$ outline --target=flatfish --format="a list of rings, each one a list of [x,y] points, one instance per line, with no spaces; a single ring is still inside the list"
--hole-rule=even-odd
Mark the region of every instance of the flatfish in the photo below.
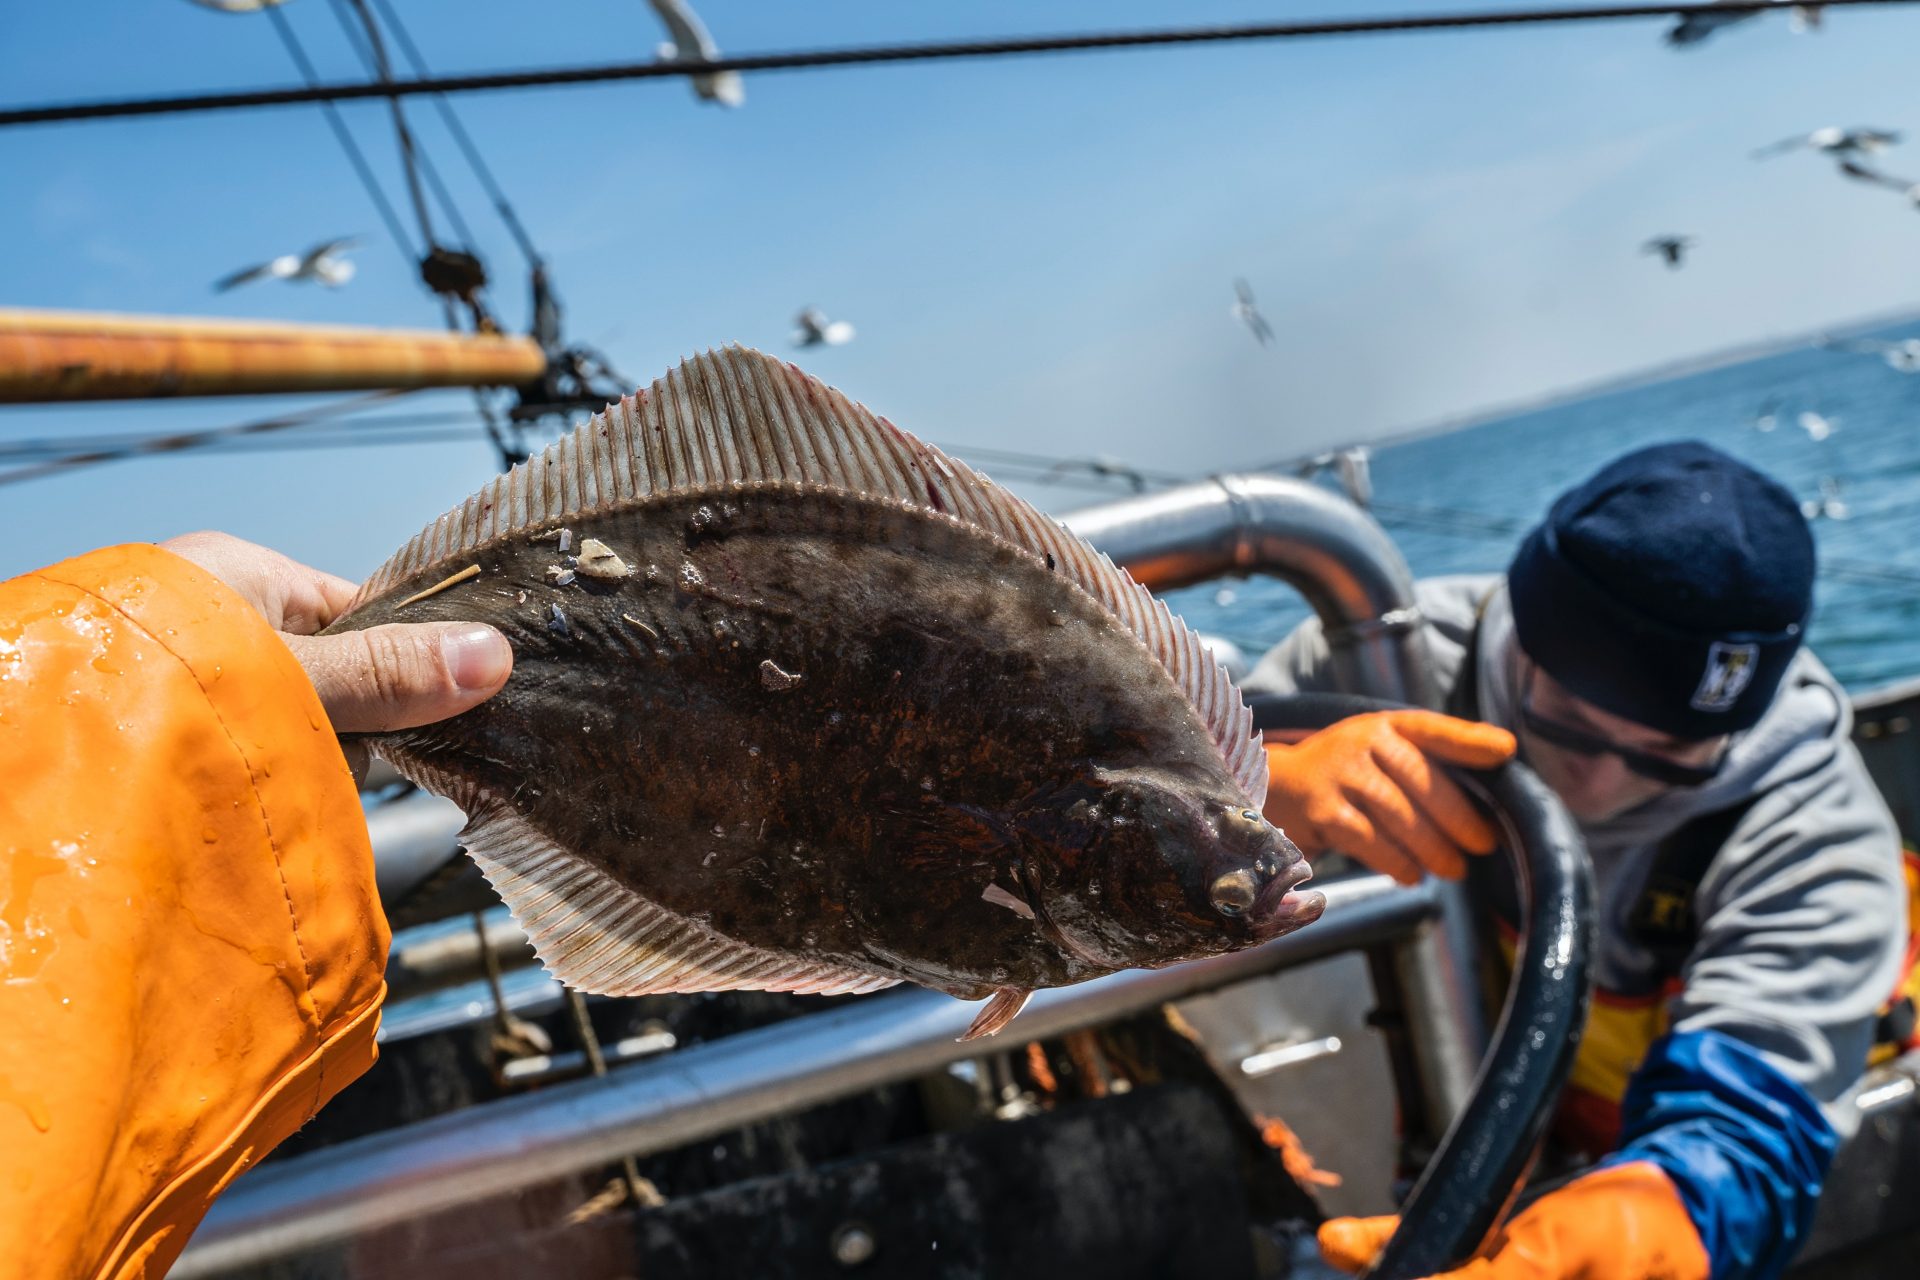
[[[397,621],[482,620],[503,630],[515,650],[514,675],[494,699],[447,722],[370,737],[371,746],[406,776],[461,805],[470,820],[461,838],[556,977],[579,990],[616,995],[754,989],[828,994],[871,991],[905,980],[987,1003],[969,1035],[999,1030],[1032,993],[1130,967],[1160,966],[1258,944],[1318,917],[1322,895],[1292,891],[1309,874],[1298,850],[1261,816],[1267,761],[1236,688],[1185,626],[1106,558],[1020,499],[788,364],[733,347],[695,357],[503,476],[430,525],[366,583],[334,631]]]

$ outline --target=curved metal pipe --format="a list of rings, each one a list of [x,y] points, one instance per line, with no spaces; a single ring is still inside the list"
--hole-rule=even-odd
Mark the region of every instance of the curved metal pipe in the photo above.
[[[1583,1036],[1590,993],[1587,975],[1594,934],[1592,868],[1577,827],[1545,784],[1523,764],[1514,761],[1491,771],[1455,771],[1486,800],[1505,836],[1502,846],[1513,865],[1524,924],[1505,1006],[1468,1100],[1423,1171],[1402,1209],[1400,1225],[1368,1275],[1371,1280],[1411,1280],[1451,1269],[1473,1256],[1500,1220],[1517,1191],[1552,1115]],[[1316,728],[1353,714],[1387,708],[1372,700],[1343,695],[1311,695],[1292,698],[1257,697],[1252,701],[1256,724],[1263,728]]]
[[[1332,650],[1335,675],[1342,689],[1403,703],[1437,706],[1410,570],[1400,552],[1380,526],[1346,500],[1304,481],[1265,475],[1228,476],[1070,513],[1060,522],[1098,547],[1153,591],[1168,590],[1225,575],[1272,574],[1297,588],[1321,619]]]

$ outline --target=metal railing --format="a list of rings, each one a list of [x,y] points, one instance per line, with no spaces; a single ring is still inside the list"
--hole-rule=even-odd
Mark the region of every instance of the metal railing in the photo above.
[[[979,1044],[959,1041],[979,1006],[915,987],[651,1058],[613,1073],[461,1111],[261,1168],[243,1177],[217,1201],[171,1274],[177,1279],[210,1275],[636,1155],[666,1150],[768,1118],[935,1071],[980,1054]],[[995,1039],[997,1049],[1061,1035],[1205,991],[1399,937],[1435,915],[1439,906],[1431,886],[1403,889],[1384,876],[1369,875],[1323,885],[1329,906],[1315,925],[1257,948],[1161,970],[1130,970],[1068,988],[1039,991],[1018,1018]]]

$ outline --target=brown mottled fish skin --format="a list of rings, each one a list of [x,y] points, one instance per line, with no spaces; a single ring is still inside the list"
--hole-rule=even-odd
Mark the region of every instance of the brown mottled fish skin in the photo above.
[[[515,648],[515,671],[501,694],[453,720],[372,739],[402,772],[468,810],[467,844],[557,976],[591,991],[872,990],[903,978],[966,997],[995,996],[969,1034],[990,1033],[1015,1015],[1028,992],[1134,966],[1157,966],[1256,944],[1317,918],[1325,900],[1289,891],[1309,874],[1298,850],[1258,814],[1266,764],[1237,693],[1187,629],[1096,552],[987,480],[789,366],[738,348],[696,357],[440,518],[373,577],[333,632],[395,621],[482,620],[501,628]]]
[[[1056,987],[1124,967],[1168,963],[1260,942],[1293,921],[1270,910],[1225,917],[1208,898],[1220,874],[1253,868],[1272,904],[1303,877],[1299,852],[1241,801],[1205,733],[1171,681],[1142,678],[1148,655],[1097,604],[1031,555],[942,515],[834,491],[758,486],[652,500],[568,525],[574,541],[596,537],[634,569],[626,580],[552,585],[556,538],[506,537],[472,555],[479,577],[398,611],[392,603],[432,585],[438,571],[399,584],[336,626],[476,618],[501,628],[516,649],[515,674],[499,696],[450,722],[375,738],[375,750],[404,769],[415,763],[505,797],[545,833],[652,900],[749,944],[904,978],[971,998],[1001,986]],[[1028,901],[1046,924],[981,898],[991,882]],[[763,661],[798,681],[767,680]]]

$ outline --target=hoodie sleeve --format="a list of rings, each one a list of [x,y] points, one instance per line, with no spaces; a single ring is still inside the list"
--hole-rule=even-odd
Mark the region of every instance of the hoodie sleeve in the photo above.
[[[1682,974],[1682,989],[1669,1010],[1674,1032],[1715,1031],[1748,1045],[1820,1103],[1833,1103],[1860,1077],[1871,1045],[1877,1013],[1899,980],[1906,944],[1906,895],[1898,831],[1855,749],[1842,737],[1831,760],[1815,772],[1766,796],[1742,821],[1700,888],[1700,936]]]
[[[375,895],[372,858],[355,789],[316,693],[283,643],[247,603],[203,571],[150,545],[103,550],[0,584],[0,896],[0,1249],[0,1259],[33,1261],[34,1274],[69,1277],[160,1276],[173,1261],[219,1190],[307,1120],[373,1061],[388,932]]]
[[[1613,1161],[1652,1160],[1676,1184],[1712,1261],[1712,1280],[1766,1280],[1779,1275],[1808,1235],[1822,1185],[1852,1108],[1832,1105],[1856,1082],[1866,1062],[1878,1010],[1897,981],[1905,950],[1905,892],[1896,830],[1853,748],[1842,739],[1832,760],[1809,777],[1766,797],[1737,829],[1700,891],[1701,934],[1671,1009],[1673,1033],[1654,1045],[1630,1082],[1623,1106],[1623,1146]]]

